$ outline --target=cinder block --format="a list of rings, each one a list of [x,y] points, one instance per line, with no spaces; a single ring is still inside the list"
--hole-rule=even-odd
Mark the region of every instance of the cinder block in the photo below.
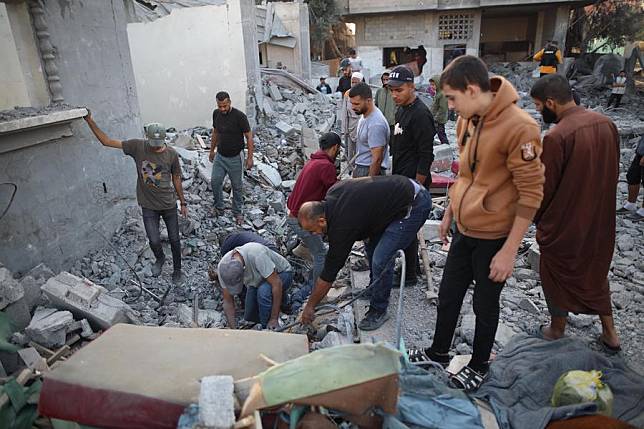
[[[129,323],[128,314],[132,309],[122,301],[106,294],[106,289],[93,283],[87,279],[77,277],[67,272],[63,272],[58,275],[49,279],[41,289],[44,294],[56,308],[70,311],[79,319],[86,318],[96,329],[107,329],[117,323]]]
[[[439,239],[439,230],[441,221],[435,220],[427,220],[423,226],[423,235],[426,241],[434,241]]]
[[[235,424],[234,403],[234,385],[232,376],[208,376],[201,379],[201,387],[199,399],[199,415],[201,423],[206,426],[213,429],[229,429]]]

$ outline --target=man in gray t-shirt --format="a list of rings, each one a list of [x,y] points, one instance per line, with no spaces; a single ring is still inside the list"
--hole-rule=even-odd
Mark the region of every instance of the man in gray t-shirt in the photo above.
[[[369,176],[385,175],[389,165],[389,159],[388,144],[390,131],[388,123],[381,111],[376,107],[373,101],[371,88],[365,83],[360,83],[352,88],[349,93],[352,108],[356,114],[362,115],[357,128],[357,156],[353,173],[353,178]]]
[[[244,319],[249,321],[260,322],[264,328],[274,329],[278,327],[278,320],[281,306],[287,304],[287,296],[286,292],[292,283],[293,275],[292,267],[285,258],[260,243],[251,242],[230,251],[224,255],[218,265],[218,278],[223,290],[224,311],[230,328],[236,329],[235,307],[233,295],[240,295],[246,286]]]
[[[183,194],[181,172],[178,156],[175,150],[165,144],[165,129],[161,124],[155,123],[146,125],[146,140],[134,139],[122,141],[111,139],[99,128],[88,111],[85,120],[97,139],[105,146],[119,149],[134,159],[137,171],[137,200],[142,209],[145,230],[152,250],[156,258],[155,262],[152,266],[152,275],[156,277],[161,274],[165,258],[161,242],[160,231],[160,218],[163,218],[167,228],[173,259],[173,270],[172,279],[175,284],[183,284],[184,278],[181,268],[181,245],[179,235],[178,217],[176,201],[179,200],[181,205],[181,214],[186,218],[188,214],[187,205]]]

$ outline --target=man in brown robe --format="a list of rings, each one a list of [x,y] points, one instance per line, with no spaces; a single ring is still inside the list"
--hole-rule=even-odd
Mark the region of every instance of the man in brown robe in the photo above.
[[[545,339],[557,339],[564,335],[568,312],[600,315],[602,326],[600,340],[607,351],[618,351],[620,342],[613,323],[610,293],[607,277],[613,254],[615,239],[616,191],[619,172],[619,138],[615,124],[605,116],[576,105],[567,79],[561,75],[553,74],[540,78],[531,89],[531,95],[545,122],[558,124],[544,136],[541,159],[545,166],[544,196],[541,207],[534,218],[537,228],[537,241],[541,250],[540,271],[542,285],[551,316],[551,324],[539,332]]]

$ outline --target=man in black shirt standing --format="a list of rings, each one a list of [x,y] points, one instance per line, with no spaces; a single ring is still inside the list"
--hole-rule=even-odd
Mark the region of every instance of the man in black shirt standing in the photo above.
[[[254,147],[252,134],[248,120],[244,113],[232,107],[229,93],[221,91],[216,95],[217,107],[213,113],[213,128],[211,136],[211,145],[209,158],[213,165],[211,181],[211,186],[214,196],[214,205],[217,214],[221,214],[224,208],[222,187],[226,174],[230,179],[233,191],[233,211],[237,224],[241,225],[243,221],[242,213],[243,197],[242,175],[243,175],[242,155],[244,147],[244,137],[247,144],[247,153],[245,163],[247,169],[252,168]]]
[[[393,276],[394,258],[398,250],[407,248],[427,219],[432,203],[429,192],[413,180],[399,175],[368,177],[341,181],[328,191],[325,201],[307,202],[302,205],[298,213],[298,220],[302,228],[312,233],[327,236],[329,247],[325,260],[324,268],[317,281],[302,314],[302,321],[309,324],[315,316],[315,307],[328,292],[350,253],[355,241],[366,240],[366,250],[371,272],[370,305],[368,312],[358,326],[363,330],[376,330],[388,319],[387,311]]]
[[[405,66],[397,66],[391,72],[389,82],[393,99],[398,107],[395,117],[395,124],[391,140],[392,166],[392,174],[399,174],[414,179],[420,184],[427,188],[431,185],[431,174],[430,169],[434,159],[433,148],[433,140],[436,133],[434,120],[428,108],[416,95],[413,72]],[[405,256],[407,268],[406,285],[411,286],[416,284],[417,280],[418,254],[418,242],[416,238],[405,250]]]
[[[338,85],[335,91],[343,94],[351,88],[351,78],[353,73],[350,61],[347,59],[343,59],[340,65],[342,71],[342,75],[339,80]]]

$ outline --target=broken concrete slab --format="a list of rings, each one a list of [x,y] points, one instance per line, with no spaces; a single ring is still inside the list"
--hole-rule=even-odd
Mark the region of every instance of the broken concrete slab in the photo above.
[[[271,82],[270,82],[268,86],[269,90],[269,93],[271,97],[274,101],[281,101],[284,99],[281,92],[280,92],[279,88],[275,83]]]
[[[235,424],[234,389],[233,378],[228,375],[219,375],[215,376],[208,376],[201,379],[201,387],[199,397],[199,418],[201,423],[208,428],[217,429],[229,429]]]
[[[50,278],[55,276],[55,274],[48,266],[43,263],[40,263],[29,271],[24,277],[31,277],[39,281],[45,282]]]
[[[315,131],[311,128],[306,127],[302,127],[302,137],[301,142],[304,154],[308,159],[312,153],[316,152],[319,148],[319,139]]]
[[[46,347],[59,347],[65,344],[67,331],[68,328],[74,321],[72,313],[68,311],[59,311],[55,309],[38,307],[30,323],[25,329],[25,333],[34,341]]]
[[[532,300],[525,298],[523,298],[519,303],[519,307],[527,311],[532,314],[538,315],[542,312],[540,310]]]
[[[256,166],[261,177],[266,180],[267,184],[276,188],[281,186],[282,181],[281,176],[277,169],[267,164],[261,162],[257,162]]]
[[[201,157],[198,167],[198,174],[205,183],[210,190],[213,165],[207,157]]]
[[[41,290],[55,307],[70,311],[80,318],[86,318],[99,329],[107,329],[117,323],[130,323],[129,315],[133,310],[122,301],[106,294],[107,290],[86,279],[75,276],[67,272],[63,272],[48,280],[46,284],[42,286]]]
[[[293,134],[298,130],[291,125],[283,121],[278,121],[275,125],[275,126],[281,133],[285,135],[289,135]]]
[[[20,283],[14,279],[12,274],[7,268],[0,268],[0,310],[24,297],[24,291]]]
[[[30,311],[34,309],[38,304],[41,299],[42,295],[40,288],[41,286],[46,280],[38,281],[32,276],[26,276],[21,279],[20,283],[24,291],[24,299],[29,310]]]

